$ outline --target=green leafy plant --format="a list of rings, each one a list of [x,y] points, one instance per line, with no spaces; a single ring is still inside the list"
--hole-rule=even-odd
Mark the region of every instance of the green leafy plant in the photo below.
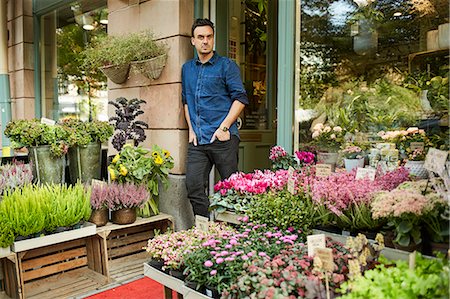
[[[169,151],[162,149],[158,145],[153,145],[151,152],[141,147],[134,147],[130,145],[125,145],[122,149],[120,153],[115,156],[108,168],[111,180],[121,183],[145,184],[147,187],[151,195],[149,202],[150,207],[144,206],[145,210],[151,208],[154,214],[158,213],[157,205],[155,200],[158,198],[159,192],[158,182],[160,181],[166,189],[168,186],[168,176],[170,169],[172,169],[174,165],[173,159]],[[145,211],[146,215],[149,211]]]
[[[84,67],[87,69],[95,69],[103,66],[128,64],[132,61],[137,61],[149,59],[167,53],[168,49],[164,43],[155,41],[155,37],[153,33],[149,31],[142,31],[140,32],[132,33],[121,35],[114,35],[98,36],[98,38],[92,42],[92,46],[83,51],[84,63]]]
[[[13,228],[11,224],[8,220],[7,215],[4,214],[4,212],[0,212],[0,248],[4,248],[9,246],[13,244],[14,240],[14,232]]]
[[[296,195],[291,194],[286,190],[281,191],[264,193],[254,197],[249,206],[247,212],[248,217],[252,222],[265,224],[270,227],[278,227],[282,229],[287,229],[291,227],[302,230],[305,234],[309,232],[313,226],[314,214],[314,207],[311,199],[307,196],[302,194]]]
[[[15,120],[8,123],[5,130],[5,135],[10,138],[13,143],[13,147],[17,148],[26,147],[49,145],[52,154],[56,157],[60,157],[66,153],[68,149],[68,144],[67,139],[69,134],[61,125],[49,125],[40,123],[36,118],[32,120]]]
[[[436,259],[427,259],[417,252],[416,257],[415,269],[411,269],[407,262],[400,260],[393,262],[389,262],[384,258],[380,258],[381,264],[374,269],[366,271],[363,276],[358,276],[356,279],[343,283],[340,290],[343,299],[360,298],[449,298],[449,261],[441,256]]]
[[[76,119],[67,119],[62,122],[63,128],[68,131],[68,142],[69,146],[86,146],[92,142],[98,142],[102,143],[108,140],[108,138],[112,136],[113,132],[113,126],[106,122],[100,121],[84,122],[80,120]]]

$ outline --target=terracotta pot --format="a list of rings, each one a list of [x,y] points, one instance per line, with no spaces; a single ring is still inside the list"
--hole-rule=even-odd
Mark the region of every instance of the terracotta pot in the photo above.
[[[125,209],[121,209],[113,211],[112,211],[111,215],[111,219],[113,223],[118,224],[130,224],[135,222],[137,217],[136,210],[135,208],[123,208]]]
[[[108,213],[108,209],[106,208],[101,208],[103,209],[96,210],[92,210],[91,216],[89,220],[89,222],[96,224],[97,227],[103,226],[107,224],[109,216]]]

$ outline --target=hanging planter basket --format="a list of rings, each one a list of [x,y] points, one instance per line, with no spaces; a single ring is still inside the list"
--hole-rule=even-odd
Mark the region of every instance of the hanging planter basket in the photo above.
[[[135,61],[131,62],[131,64],[133,71],[134,72],[143,74],[146,77],[151,80],[155,80],[159,78],[164,67],[166,63],[167,58],[167,54],[162,54],[164,55],[157,56],[157,57],[146,60],[140,61]]]
[[[111,81],[117,84],[121,84],[127,80],[130,67],[130,64],[124,64],[122,65],[114,65],[102,67],[100,69]]]

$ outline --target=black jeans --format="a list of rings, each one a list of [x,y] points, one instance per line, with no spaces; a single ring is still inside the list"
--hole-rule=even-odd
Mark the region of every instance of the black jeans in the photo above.
[[[208,177],[213,165],[215,165],[219,173],[222,180],[228,177],[237,171],[238,162],[239,138],[232,135],[230,140],[226,141],[220,141],[216,140],[212,144],[200,145],[194,146],[191,142],[188,146],[186,178],[186,185],[189,199],[193,209],[194,215],[200,215],[209,218],[209,199],[206,192]]]

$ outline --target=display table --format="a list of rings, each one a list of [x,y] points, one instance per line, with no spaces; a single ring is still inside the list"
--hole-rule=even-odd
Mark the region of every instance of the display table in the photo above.
[[[62,298],[71,297],[99,288],[112,281],[123,281],[142,274],[142,262],[147,259],[147,252],[143,249],[156,230],[163,232],[174,226],[172,216],[165,214],[161,214],[148,218],[138,218],[136,222],[126,225],[118,225],[109,223],[105,226],[97,228],[90,223],[86,225],[87,230],[63,232],[64,238],[57,238],[53,235],[21,241],[14,246],[15,252],[2,259],[6,294],[13,298]]]
[[[172,291],[176,291],[178,299],[184,298],[185,299],[209,299],[211,298],[194,290],[186,286],[183,281],[169,275],[150,266],[146,263],[144,263],[144,275],[161,284],[164,286],[164,291],[165,299],[172,299]]]

